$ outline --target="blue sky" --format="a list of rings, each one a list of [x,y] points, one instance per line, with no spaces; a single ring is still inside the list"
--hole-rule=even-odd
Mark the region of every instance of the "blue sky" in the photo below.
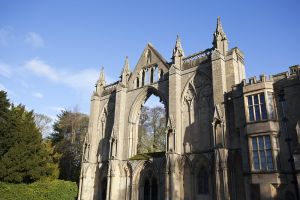
[[[176,35],[179,34],[186,55],[211,47],[212,37],[216,24],[217,16],[221,17],[223,27],[230,42],[230,47],[238,46],[245,54],[246,69],[247,77],[262,74],[273,74],[288,70],[289,66],[300,63],[300,17],[299,13],[300,5],[300,0],[290,1],[199,1],[158,0],[146,1],[137,0],[119,1],[82,1],[76,0],[30,1],[0,0],[0,89],[6,90],[10,99],[15,103],[21,103],[38,113],[42,113],[54,117],[64,108],[71,108],[77,105],[82,112],[89,114],[89,106],[90,96],[100,72],[100,67],[104,66],[107,82],[115,81],[119,76],[126,56],[128,56],[132,70],[147,42],[151,42],[164,57],[169,60],[175,43]]]

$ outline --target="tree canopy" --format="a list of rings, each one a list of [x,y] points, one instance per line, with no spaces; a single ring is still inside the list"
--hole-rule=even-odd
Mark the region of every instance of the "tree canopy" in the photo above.
[[[138,153],[145,153],[156,152],[165,151],[165,133],[166,123],[165,110],[164,108],[160,106],[152,107],[152,108],[145,106],[144,105],[141,109],[139,125],[138,134]]]
[[[69,110],[67,111],[63,111],[59,114],[56,122],[54,123],[53,128],[54,131],[49,138],[51,139],[55,147],[55,152],[56,152],[62,155],[58,162],[60,170],[60,174],[59,178],[66,180],[79,181],[81,163],[82,155],[82,147],[85,136],[88,128],[88,124],[89,120],[88,116],[79,112],[75,108],[73,111]]]
[[[27,183],[32,182],[46,176],[51,176],[56,169],[54,163],[49,162],[49,155],[43,143],[41,133],[35,124],[33,111],[27,111],[23,105],[14,106],[10,104],[5,91],[0,91],[0,142],[0,180],[8,182],[17,182],[15,183],[23,182]]]

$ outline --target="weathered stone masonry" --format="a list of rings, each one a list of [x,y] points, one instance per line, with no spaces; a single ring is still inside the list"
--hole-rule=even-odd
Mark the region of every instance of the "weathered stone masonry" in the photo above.
[[[78,200],[146,200],[163,199],[198,200],[285,199],[297,199],[300,165],[300,65],[290,67],[290,73],[286,72],[268,77],[261,75],[258,80],[255,76],[247,81],[245,76],[244,55],[238,47],[229,49],[227,37],[218,18],[216,30],[213,35],[213,47],[186,57],[178,36],[170,61],[165,60],[151,44],[147,44],[134,70],[130,70],[127,57],[119,81],[106,85],[103,68],[91,99],[90,122],[83,148],[83,154]],[[167,119],[166,144],[166,152],[154,154],[149,159],[139,160],[130,159],[137,154],[139,113],[143,104],[151,94],[158,96],[165,106]]]

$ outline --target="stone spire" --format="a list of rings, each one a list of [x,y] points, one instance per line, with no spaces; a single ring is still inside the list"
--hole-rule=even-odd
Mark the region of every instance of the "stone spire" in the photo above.
[[[124,65],[121,76],[121,82],[124,84],[126,84],[128,80],[130,73],[130,68],[128,58],[128,56],[126,56]]]
[[[176,43],[174,48],[173,51],[173,57],[184,57],[184,52],[182,47],[181,44],[179,35],[177,35]]]
[[[105,83],[104,71],[104,67],[101,68],[100,76],[96,84],[96,93],[98,93],[98,95],[102,95],[101,94],[104,89]]]
[[[97,81],[97,85],[104,86],[105,86],[106,82],[105,82],[104,67],[102,67],[101,70],[99,80]]]
[[[182,47],[181,44],[179,35],[177,35],[176,44],[175,42],[175,47],[174,47],[172,56],[173,64],[174,64],[178,67],[180,68],[182,61],[183,56],[184,58],[184,52]]]
[[[216,30],[213,35],[214,36],[213,43],[214,48],[218,49],[223,55],[226,55],[226,53],[228,50],[228,41],[225,32],[223,30],[220,18],[219,16],[217,19],[217,25]]]
[[[101,69],[100,76],[96,84],[96,93],[97,91],[98,95],[102,95],[101,94],[103,90],[105,85],[106,85],[104,73],[104,68],[102,67]]]

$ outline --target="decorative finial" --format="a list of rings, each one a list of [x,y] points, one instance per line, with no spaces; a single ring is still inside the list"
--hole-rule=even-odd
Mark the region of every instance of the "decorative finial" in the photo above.
[[[130,69],[129,64],[128,56],[126,56],[124,66],[124,70],[122,71],[126,71],[124,72],[129,73]]]
[[[121,75],[120,79],[121,77],[121,82],[126,85],[127,82],[130,74],[130,70],[128,56],[126,56],[124,65]]]
[[[216,30],[213,35],[214,36],[213,40],[213,44],[215,48],[219,50],[223,55],[226,55],[226,53],[228,50],[228,41],[225,33],[222,26],[220,17],[218,15],[217,22]]]
[[[173,50],[173,57],[182,57],[184,56],[184,52],[182,47],[181,44],[180,38],[179,35],[177,35],[175,47]]]
[[[221,32],[223,32],[223,30],[221,22],[220,16],[218,16],[217,21],[217,26],[216,31]]]
[[[100,75],[98,82],[98,85],[103,86],[105,85],[105,77],[104,72],[104,68],[102,65]]]

